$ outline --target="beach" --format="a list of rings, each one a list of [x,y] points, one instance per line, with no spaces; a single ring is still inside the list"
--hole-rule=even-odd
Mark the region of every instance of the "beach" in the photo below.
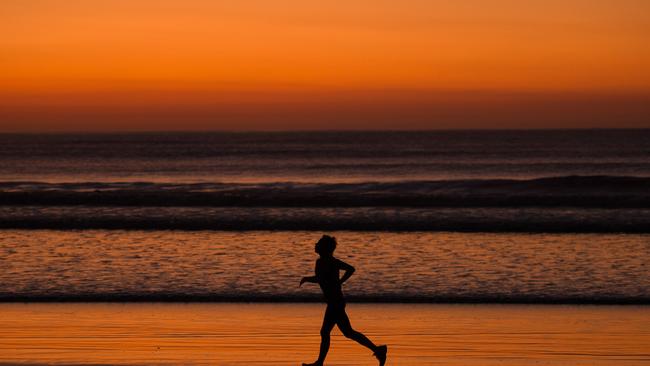
[[[410,132],[157,133],[0,135],[0,364],[124,365],[199,364],[222,365],[298,365],[316,360],[324,306],[318,285],[297,287],[301,277],[314,275],[314,244],[324,233],[337,237],[336,257],[357,268],[343,287],[352,324],[379,344],[389,344],[389,365],[641,365],[650,363],[650,277],[647,265],[650,254],[650,164],[648,131],[479,131]],[[335,332],[327,365],[377,365],[368,351]]]
[[[91,364],[150,365],[156,364],[217,365],[298,365],[316,358],[324,304],[178,303],[8,303],[0,305],[0,364]],[[354,304],[347,304],[352,325],[375,341],[389,346],[389,365],[650,365],[650,308],[635,306],[514,305],[386,304]],[[376,365],[375,361],[366,349],[345,338],[335,329],[327,365]]]

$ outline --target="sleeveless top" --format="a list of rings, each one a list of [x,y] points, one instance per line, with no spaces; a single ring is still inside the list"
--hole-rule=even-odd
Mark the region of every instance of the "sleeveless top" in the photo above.
[[[316,263],[315,273],[320,287],[323,293],[325,300],[328,304],[344,304],[344,298],[341,286],[339,275],[340,268],[342,267],[341,262],[333,257],[331,258],[319,258]]]

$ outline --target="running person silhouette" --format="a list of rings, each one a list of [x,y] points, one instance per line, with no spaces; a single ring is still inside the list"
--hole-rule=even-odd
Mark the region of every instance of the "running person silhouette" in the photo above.
[[[328,352],[330,344],[330,332],[336,324],[345,337],[352,339],[371,350],[381,366],[385,365],[387,350],[387,345],[377,346],[364,335],[352,328],[345,310],[346,303],[343,294],[341,285],[351,277],[355,270],[352,266],[334,257],[333,253],[336,247],[336,238],[324,234],[315,245],[315,250],[320,256],[315,265],[315,276],[301,278],[300,287],[304,282],[318,283],[322,290],[327,306],[320,332],[321,340],[319,358],[313,363],[309,364],[303,363],[303,366],[322,366]],[[339,279],[339,270],[345,270],[344,275]]]

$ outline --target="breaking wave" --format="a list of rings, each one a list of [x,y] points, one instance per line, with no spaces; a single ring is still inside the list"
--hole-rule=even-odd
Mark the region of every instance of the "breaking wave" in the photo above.
[[[138,182],[116,183],[98,183],[94,182],[74,183],[0,182],[0,205],[18,206],[22,205],[53,206],[83,205],[88,206],[225,207],[229,206],[248,207],[482,207],[582,207],[607,208],[650,208],[650,178],[623,176],[565,176],[523,180],[498,179],[343,183],[197,183],[189,184]]]

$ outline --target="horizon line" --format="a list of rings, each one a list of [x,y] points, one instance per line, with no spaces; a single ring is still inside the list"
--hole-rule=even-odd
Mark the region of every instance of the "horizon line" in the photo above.
[[[22,131],[18,130],[14,131],[0,131],[0,135],[28,135],[49,134],[53,135],[74,134],[164,134],[172,133],[185,134],[216,133],[230,133],[234,134],[259,133],[361,133],[407,133],[430,132],[466,132],[471,131],[482,132],[511,131],[515,132],[534,131],[643,131],[650,130],[650,126],[646,127],[576,127],[560,128],[552,127],[548,128],[542,127],[520,128],[502,128],[498,127],[488,128],[442,128],[420,129],[354,129],[356,128],[345,129],[249,129],[236,130],[232,129],[171,129],[159,130],[145,129],[91,130],[66,130]]]

